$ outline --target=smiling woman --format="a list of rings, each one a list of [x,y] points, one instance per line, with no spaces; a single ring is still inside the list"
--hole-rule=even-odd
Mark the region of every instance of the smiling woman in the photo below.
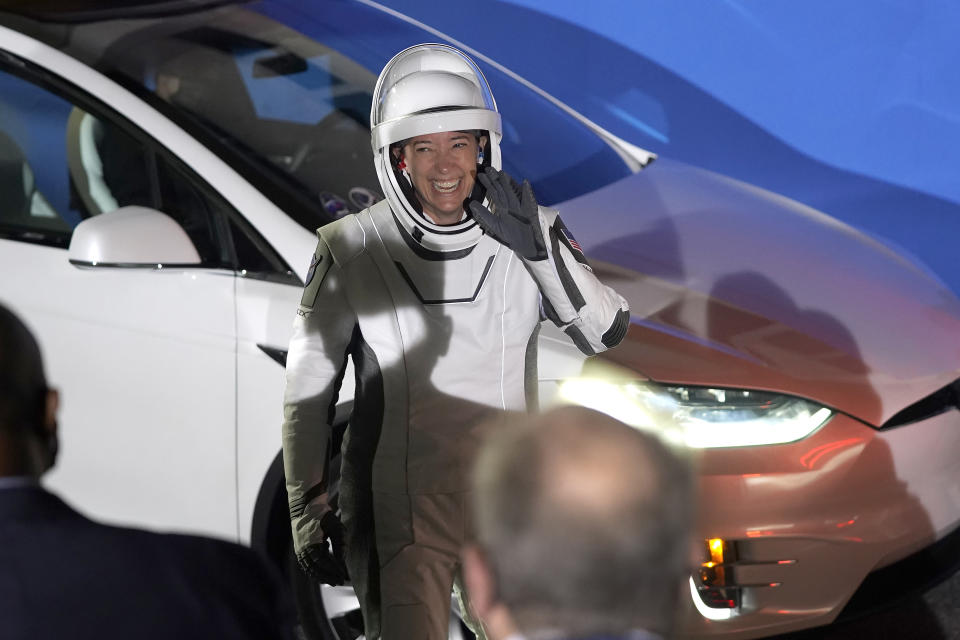
[[[486,145],[487,136],[477,136],[471,132],[442,132],[414,137],[401,145],[398,154],[425,213],[438,225],[446,225],[460,222],[465,214],[463,203],[472,193],[476,179],[478,160],[483,161],[479,151]]]

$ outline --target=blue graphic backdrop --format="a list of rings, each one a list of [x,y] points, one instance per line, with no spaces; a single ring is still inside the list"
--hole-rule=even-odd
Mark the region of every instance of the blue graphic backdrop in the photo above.
[[[647,149],[775,191],[816,208],[872,234],[926,264],[957,293],[960,288],[960,112],[960,4],[949,0],[856,0],[806,3],[717,0],[670,2],[647,0],[572,0],[448,1],[388,0],[385,4],[482,52],[545,89],[617,135]]]

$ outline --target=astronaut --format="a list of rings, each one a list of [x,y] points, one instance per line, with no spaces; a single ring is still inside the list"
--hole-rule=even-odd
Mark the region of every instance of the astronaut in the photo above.
[[[459,585],[459,550],[472,532],[466,491],[472,458],[492,414],[534,408],[538,328],[544,317],[559,325],[583,353],[593,354],[616,345],[625,336],[630,319],[626,301],[594,276],[584,256],[555,211],[538,206],[529,182],[519,186],[501,171],[501,119],[485,77],[471,59],[451,46],[425,43],[400,52],[383,68],[374,91],[371,122],[376,168],[386,200],[321,228],[288,351],[283,430],[283,453],[295,548],[302,568],[320,580],[335,584],[347,578],[338,556],[345,544],[349,575],[360,599],[366,638],[439,640],[447,637],[452,588]],[[343,442],[339,504],[342,526],[331,505],[328,475],[334,409],[349,356],[355,368],[354,406]]]

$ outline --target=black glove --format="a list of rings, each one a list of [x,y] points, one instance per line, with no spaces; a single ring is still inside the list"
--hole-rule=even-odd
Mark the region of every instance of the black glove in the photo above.
[[[323,533],[330,542],[331,551],[326,542],[310,544],[298,553],[297,560],[302,570],[309,576],[319,582],[335,586],[342,585],[350,579],[344,559],[344,528],[338,517],[331,511],[324,515],[320,522]]]
[[[533,261],[547,259],[547,253],[542,235],[538,212],[538,206],[530,183],[525,179],[521,187],[507,174],[492,167],[486,167],[483,174],[478,174],[478,180],[486,190],[486,194],[491,206],[491,211],[475,200],[470,201],[469,206],[471,213],[484,232],[511,249],[523,258]]]

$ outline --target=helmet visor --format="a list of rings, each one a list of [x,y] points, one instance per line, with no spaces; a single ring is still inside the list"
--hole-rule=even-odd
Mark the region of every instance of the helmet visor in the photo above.
[[[380,75],[374,92],[371,113],[372,147],[376,151],[390,144],[420,135],[444,131],[481,129],[499,137],[501,130],[500,118],[487,81],[475,63],[456,49],[443,44],[424,44],[409,48],[396,55],[384,68]]]

